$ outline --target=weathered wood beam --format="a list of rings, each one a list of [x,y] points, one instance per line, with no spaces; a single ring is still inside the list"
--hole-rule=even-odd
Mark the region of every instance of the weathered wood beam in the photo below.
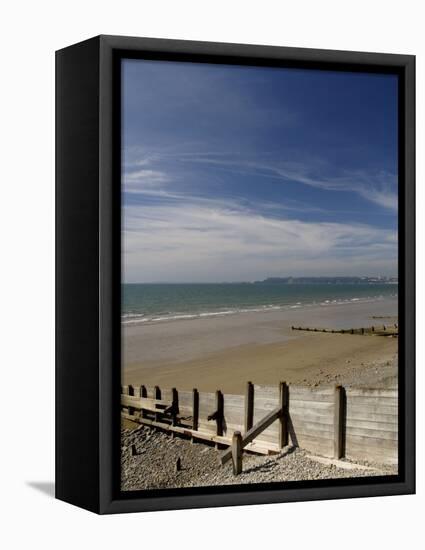
[[[241,444],[243,449],[247,444],[251,442],[277,419],[281,416],[281,408],[279,407],[272,411],[250,429],[242,438]],[[231,449],[227,449],[221,454],[220,461],[223,466],[227,462],[232,458],[232,453]]]
[[[248,382],[246,387],[245,400],[244,404],[245,408],[244,413],[244,429],[245,433],[249,431],[252,427],[253,423],[254,407],[254,387],[252,382]]]
[[[334,458],[338,459],[343,456],[343,440],[344,408],[344,397],[343,390],[342,386],[338,385],[335,387],[334,402]]]
[[[286,382],[281,382],[279,386],[279,403],[281,414],[279,420],[280,424],[279,431],[279,447],[282,448],[288,444],[288,387]]]
[[[172,388],[172,408],[171,412],[172,418],[172,425],[175,426],[177,425],[177,418],[179,411],[179,407],[178,392],[176,388]]]
[[[139,410],[148,407],[152,407],[156,406],[161,407],[167,407],[171,405],[169,401],[153,399],[154,398],[148,398],[132,396],[127,394],[121,394],[121,406],[126,407],[132,407]]]
[[[198,390],[195,388],[193,389],[192,406],[192,428],[195,432],[196,431],[198,430],[199,418],[199,394]]]
[[[242,436],[240,431],[235,431],[233,434],[232,440],[231,453],[233,465],[233,475],[239,475],[242,471],[242,451],[243,453],[242,444]]]

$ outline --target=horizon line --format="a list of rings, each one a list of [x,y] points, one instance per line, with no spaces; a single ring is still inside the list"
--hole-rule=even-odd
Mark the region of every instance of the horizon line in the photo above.
[[[242,284],[240,283],[249,284],[253,284],[257,282],[263,282],[270,279],[298,279],[302,278],[319,279],[345,279],[349,278],[366,279],[399,279],[398,275],[385,276],[363,275],[362,276],[356,275],[334,275],[336,276],[331,275],[327,276],[285,276],[281,277],[277,276],[271,277],[267,277],[263,279],[249,280],[244,280],[202,281],[191,280],[185,281],[136,281],[132,282],[126,281],[122,281],[121,284],[194,284]]]

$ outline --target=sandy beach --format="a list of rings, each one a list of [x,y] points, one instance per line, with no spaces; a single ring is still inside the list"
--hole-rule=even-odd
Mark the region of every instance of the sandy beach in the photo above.
[[[218,389],[232,393],[243,393],[247,380],[259,384],[274,384],[282,380],[291,383],[314,385],[335,383],[372,387],[387,387],[396,385],[398,339],[391,337],[299,332],[291,330],[292,325],[338,329],[388,325],[397,321],[397,298],[387,298],[370,302],[356,302],[309,306],[297,309],[239,313],[227,316],[132,325],[123,325],[123,384],[152,385],[185,389],[196,387],[201,391],[214,391]]]

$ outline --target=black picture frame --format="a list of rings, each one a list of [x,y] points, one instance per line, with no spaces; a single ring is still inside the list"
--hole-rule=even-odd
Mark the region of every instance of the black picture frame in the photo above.
[[[110,36],[99,36],[56,52],[56,498],[101,514],[310,500],[410,494],[415,492],[415,131],[415,56],[354,52]],[[269,66],[299,67],[348,71],[395,73],[399,76],[399,351],[399,472],[397,476],[217,487],[121,493],[119,486],[120,451],[119,431],[120,367],[120,139],[119,61],[123,57]]]

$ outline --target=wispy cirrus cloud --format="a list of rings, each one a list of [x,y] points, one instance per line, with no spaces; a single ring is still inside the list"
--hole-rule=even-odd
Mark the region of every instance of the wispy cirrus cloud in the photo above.
[[[179,165],[205,165],[220,171],[242,175],[276,179],[283,183],[294,182],[326,192],[353,193],[372,203],[395,212],[398,207],[397,180],[396,174],[383,170],[376,171],[368,170],[338,170],[323,159],[316,159],[306,158],[304,162],[284,161],[276,159],[274,154],[266,153],[255,153],[248,160],[244,155],[232,152],[208,151],[187,151],[183,146],[183,150],[171,150],[151,152],[141,156],[137,149],[128,153],[128,157],[133,159],[125,164],[124,182],[131,184],[130,190],[137,191],[136,184],[140,184],[140,192],[145,187],[170,182],[176,183],[180,172]],[[163,170],[152,168],[164,166],[164,163],[174,166],[172,177]],[[138,166],[150,167],[138,170]]]
[[[239,158],[229,159],[227,155],[223,156],[218,154],[206,155],[202,153],[182,156],[180,161],[193,163],[208,164],[232,172],[249,175],[257,175],[267,178],[274,178],[286,182],[295,182],[325,191],[338,192],[348,192],[357,194],[366,200],[385,208],[395,211],[398,207],[397,178],[395,174],[382,170],[375,172],[363,170],[344,170],[338,174],[325,160],[319,163],[320,171],[328,170],[328,175],[324,176],[317,173],[317,159],[313,162],[308,158],[304,163],[284,162],[271,158],[267,160],[246,160]]]
[[[125,259],[125,275],[127,281],[140,281],[143,273],[143,280],[188,280],[188,274],[195,281],[252,280],[266,276],[283,275],[344,273],[349,259],[351,272],[361,274],[370,273],[370,261],[381,270],[390,268],[396,260],[397,235],[394,231],[379,229],[368,225],[333,223],[310,223],[297,220],[286,220],[263,216],[235,204],[231,206],[215,201],[203,201],[191,200],[184,204],[126,207],[124,213],[125,222],[123,248]]]

